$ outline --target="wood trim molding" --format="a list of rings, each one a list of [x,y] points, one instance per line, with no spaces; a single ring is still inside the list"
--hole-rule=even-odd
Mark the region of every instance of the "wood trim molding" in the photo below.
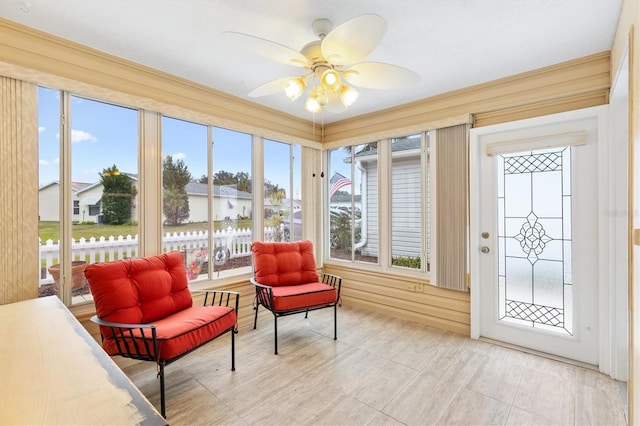
[[[609,90],[601,90],[595,92],[542,102],[537,104],[504,109],[496,111],[481,113],[474,115],[473,128],[525,119],[545,115],[602,105],[609,103]]]

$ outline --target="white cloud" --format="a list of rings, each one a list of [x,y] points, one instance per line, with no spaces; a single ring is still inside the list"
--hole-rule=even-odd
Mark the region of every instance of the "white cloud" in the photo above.
[[[78,130],[72,129],[71,132],[71,139],[72,143],[77,143],[86,141],[95,142],[97,141],[97,138],[89,133],[82,130]]]
[[[46,132],[46,127],[42,126],[39,126],[38,131],[40,133],[44,132],[45,130]]]
[[[43,166],[47,166],[49,163],[48,161],[44,160],[40,159],[42,160],[39,160],[39,165]]]
[[[185,153],[181,152],[176,152],[178,153],[170,154],[164,153],[162,154],[162,158],[166,159],[169,156],[171,156],[174,161],[182,159],[183,161],[187,156]]]
[[[56,157],[53,161],[54,164],[59,164],[60,158],[59,160],[59,156],[57,159]]]

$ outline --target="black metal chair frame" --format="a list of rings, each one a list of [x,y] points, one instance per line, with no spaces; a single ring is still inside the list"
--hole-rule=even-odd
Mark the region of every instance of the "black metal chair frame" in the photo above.
[[[145,361],[152,361],[156,363],[158,371],[157,376],[160,380],[161,414],[166,419],[164,369],[168,365],[207,343],[231,331],[231,371],[235,371],[235,335],[238,331],[236,324],[219,335],[171,359],[161,360],[158,356],[158,342],[156,334],[156,326],[151,324],[130,324],[116,323],[102,320],[95,315],[90,320],[96,324],[110,328],[118,350],[118,355],[128,358]],[[192,293],[205,293],[204,306],[224,306],[228,307],[232,304],[237,316],[239,304],[239,293],[231,291],[221,291],[199,290]],[[104,342],[104,337],[101,332],[101,338]],[[140,345],[142,340],[144,346]]]
[[[309,317],[307,312],[332,307],[334,308],[334,340],[337,340],[337,307],[340,301],[340,296],[342,277],[333,274],[323,273],[321,282],[329,285],[337,289],[337,294],[336,301],[333,303],[306,307],[289,310],[276,310],[273,306],[273,295],[272,286],[265,285],[258,282],[254,278],[250,278],[250,282],[254,285],[256,289],[255,304],[254,308],[255,312],[253,329],[257,328],[258,311],[260,304],[274,315],[274,354],[278,355],[277,318],[305,312],[305,318]]]

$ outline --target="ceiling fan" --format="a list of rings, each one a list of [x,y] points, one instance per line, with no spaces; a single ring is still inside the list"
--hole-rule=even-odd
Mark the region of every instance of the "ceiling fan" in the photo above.
[[[420,76],[411,70],[391,64],[378,62],[360,62],[374,50],[381,40],[386,30],[386,20],[376,14],[364,14],[351,19],[334,28],[332,23],[327,19],[318,19],[313,22],[312,27],[314,33],[319,39],[306,44],[299,52],[281,44],[248,34],[230,31],[222,33],[226,41],[235,47],[267,58],[282,63],[299,67],[304,70],[304,74],[280,78],[263,84],[251,91],[247,96],[260,97],[283,92],[294,102],[307,90],[305,108],[314,114],[326,110],[336,113],[342,112],[356,100],[359,94],[355,87],[374,89],[398,89],[412,86],[420,82]]]

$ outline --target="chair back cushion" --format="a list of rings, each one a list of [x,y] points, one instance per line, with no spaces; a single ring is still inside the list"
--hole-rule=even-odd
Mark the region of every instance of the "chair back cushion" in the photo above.
[[[265,242],[257,241],[252,244],[255,280],[259,283],[275,287],[318,282],[319,278],[317,272],[312,242],[306,240],[293,242]]]
[[[183,258],[180,252],[169,252],[169,253],[141,258],[129,259],[104,263],[95,263],[87,266],[85,273],[95,303],[97,316],[102,320],[128,324],[140,324],[152,322],[192,306],[193,300],[187,284],[187,276]]]

